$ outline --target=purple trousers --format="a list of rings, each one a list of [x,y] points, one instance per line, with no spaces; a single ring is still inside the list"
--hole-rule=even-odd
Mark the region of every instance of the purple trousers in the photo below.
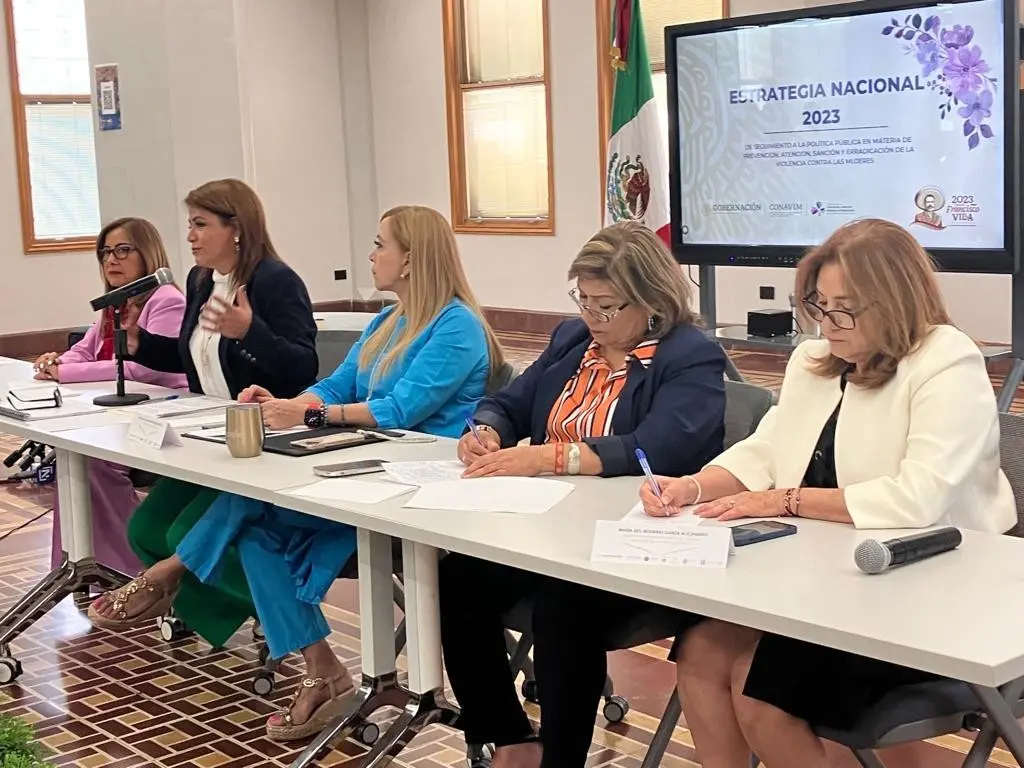
[[[127,523],[141,501],[129,477],[129,468],[114,463],[88,458],[87,463],[91,494],[94,555],[98,562],[130,576],[138,574],[144,567],[129,545],[127,538]],[[52,567],[56,568],[60,563],[62,555],[59,508],[59,501],[55,497],[51,559]]]

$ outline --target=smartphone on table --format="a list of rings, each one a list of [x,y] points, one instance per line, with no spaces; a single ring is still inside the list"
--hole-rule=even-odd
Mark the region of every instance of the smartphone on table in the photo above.
[[[313,468],[314,474],[321,477],[332,478],[348,477],[375,473],[383,471],[383,460],[375,459],[354,461],[335,464],[317,466]]]
[[[795,534],[798,529],[794,525],[773,520],[760,520],[755,522],[747,523],[732,527],[733,542],[736,547],[743,546]]]

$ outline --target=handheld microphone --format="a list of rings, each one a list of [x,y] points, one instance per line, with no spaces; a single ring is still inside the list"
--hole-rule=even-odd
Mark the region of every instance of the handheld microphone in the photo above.
[[[119,307],[129,299],[148,292],[160,286],[174,283],[171,270],[166,267],[161,267],[153,273],[118,288],[114,289],[90,302],[92,309],[98,311],[110,306]]]
[[[891,568],[917,562],[954,549],[959,546],[962,540],[962,533],[956,527],[945,527],[934,530],[882,542],[872,539],[867,540],[858,545],[854,553],[854,560],[860,570],[868,574],[879,574]]]

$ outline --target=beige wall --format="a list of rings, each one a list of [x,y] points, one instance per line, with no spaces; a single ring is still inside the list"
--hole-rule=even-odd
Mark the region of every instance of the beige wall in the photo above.
[[[12,109],[10,97],[7,52],[0,49],[0,275],[2,279],[0,290],[0,334],[15,333],[33,329],[74,326],[89,320],[90,312],[87,301],[103,290],[94,256],[91,252],[27,255],[23,253]],[[0,3],[0,21],[4,7]]]

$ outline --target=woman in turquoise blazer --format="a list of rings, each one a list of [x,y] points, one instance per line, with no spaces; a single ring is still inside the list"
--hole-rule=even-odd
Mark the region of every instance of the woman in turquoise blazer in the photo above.
[[[399,302],[385,309],[372,321],[335,373],[295,398],[279,399],[266,389],[255,385],[241,392],[239,400],[261,403],[265,425],[274,429],[347,425],[383,429],[398,428],[451,437],[460,436],[467,416],[484,396],[488,380],[504,365],[500,347],[469,287],[450,226],[438,212],[421,206],[402,206],[383,214],[371,259],[376,289],[395,292]],[[307,671],[287,709],[272,716],[267,723],[268,737],[281,742],[311,736],[344,709],[356,688],[350,673],[325,640],[330,631],[319,604],[355,549],[355,528],[239,496],[222,493],[179,544],[174,555],[146,570],[143,586],[123,602],[129,619],[168,610],[182,579],[195,579],[213,589],[222,589],[226,555],[236,549],[273,659],[301,650]],[[249,616],[210,617],[220,639],[228,638]]]

